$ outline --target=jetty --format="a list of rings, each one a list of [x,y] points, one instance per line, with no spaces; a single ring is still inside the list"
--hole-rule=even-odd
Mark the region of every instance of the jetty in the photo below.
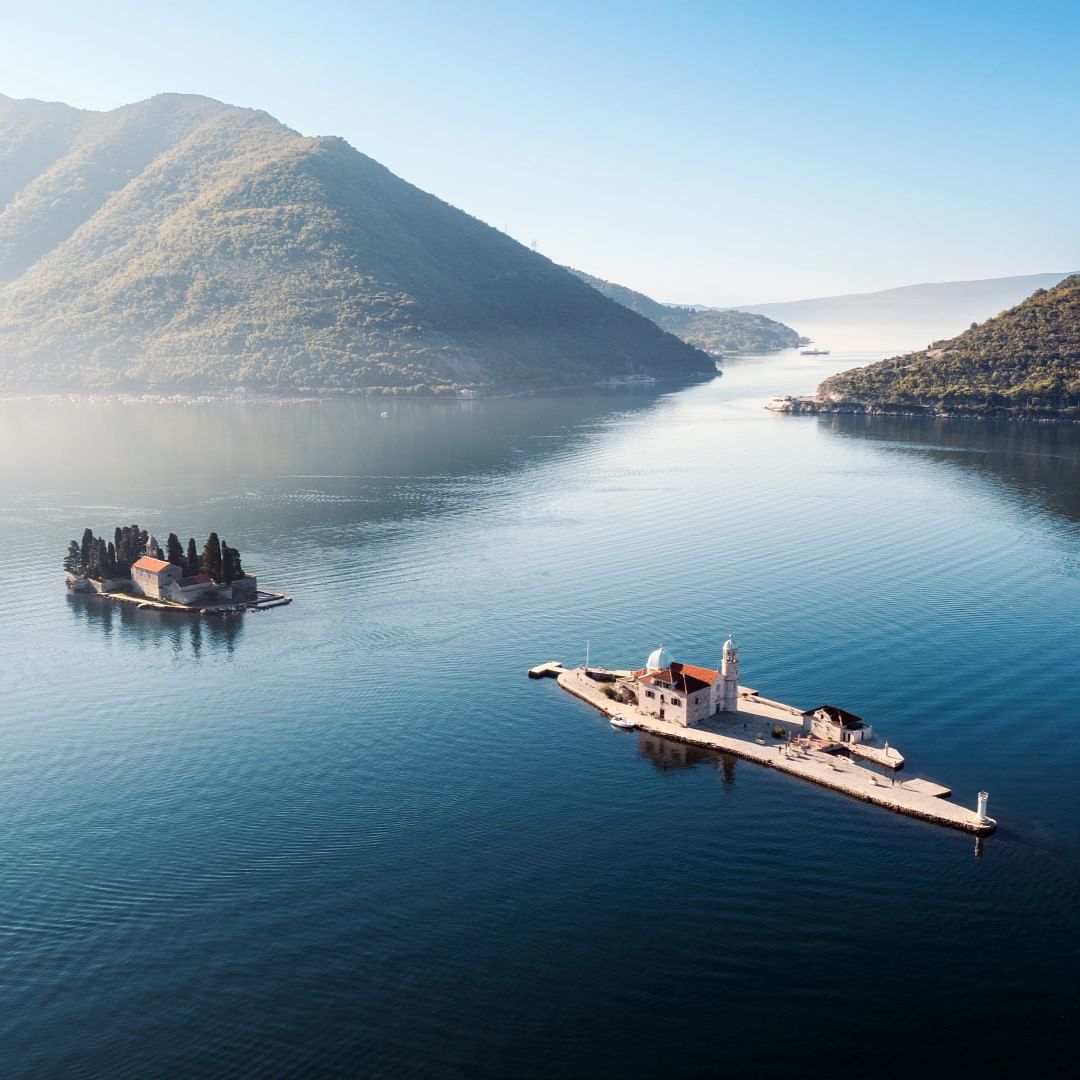
[[[701,673],[708,670],[672,663],[668,669],[614,670],[583,666],[567,668],[553,661],[529,670],[532,678],[555,677],[559,687],[626,727],[707,750],[734,755],[898,813],[982,836],[994,832],[998,823],[986,815],[987,795],[980,791],[976,810],[946,801],[951,789],[921,778],[902,779],[895,773],[903,764],[903,756],[892,747],[874,747],[856,742],[830,742],[809,734],[808,718],[821,716],[821,708],[813,714],[761,696],[752,688],[737,686],[735,701],[691,723],[644,710],[626,689],[635,685],[640,695],[656,673],[667,678],[658,685],[677,686],[672,673],[675,667]],[[873,765],[891,770],[891,776],[854,762],[848,753],[859,755]]]

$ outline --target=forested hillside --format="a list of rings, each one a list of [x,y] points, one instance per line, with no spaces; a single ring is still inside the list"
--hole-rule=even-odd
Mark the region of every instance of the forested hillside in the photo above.
[[[981,324],[975,324],[954,339],[936,342],[927,351],[908,354],[833,376],[819,387],[818,398],[830,404],[854,404],[886,409],[909,406],[938,410],[960,410],[987,413],[1080,415],[1080,275],[1072,275],[1051,289],[1039,289],[1026,301]]]
[[[626,307],[650,319],[659,326],[692,345],[713,353],[767,351],[798,346],[800,342],[799,334],[788,326],[762,315],[731,309],[720,310],[683,307],[661,303],[640,292],[573,270],[576,275],[602,293]]]
[[[688,379],[713,371],[708,357],[589,288],[565,270],[490,227],[407,183],[338,138],[305,138],[265,114],[194,96],[166,94],[104,114],[0,96],[0,389],[209,390],[239,386],[281,392],[435,391],[468,387],[501,390],[577,384],[629,374]]]

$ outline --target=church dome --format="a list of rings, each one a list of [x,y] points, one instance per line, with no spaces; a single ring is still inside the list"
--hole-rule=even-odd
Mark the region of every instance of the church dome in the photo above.
[[[669,667],[674,661],[673,656],[661,645],[658,649],[654,650],[649,656],[646,663],[646,671],[658,671]]]

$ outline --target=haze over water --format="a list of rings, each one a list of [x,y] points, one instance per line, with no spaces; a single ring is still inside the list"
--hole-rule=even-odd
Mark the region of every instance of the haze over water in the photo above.
[[[923,1068],[1048,1073],[1076,1055],[1072,929],[1080,883],[1077,771],[1078,433],[1076,426],[771,416],[761,406],[774,393],[807,391],[857,353],[809,360],[792,353],[730,361],[723,378],[671,394],[639,390],[503,401],[165,405],[0,402],[0,647],[4,676],[0,801],[0,1071],[6,1076],[670,1076],[713,1075],[889,1076]],[[797,705],[838,704],[861,714],[907,755],[907,774],[945,782],[967,806],[985,786],[1000,831],[985,841],[893,814],[769,770],[614,731],[598,713],[524,671],[553,658],[628,666],[662,642],[680,659],[712,664],[729,632],[739,642],[742,682]],[[264,583],[296,598],[290,608],[217,621],[134,612],[65,594],[60,565],[68,539],[138,521],[163,538],[220,532]]]

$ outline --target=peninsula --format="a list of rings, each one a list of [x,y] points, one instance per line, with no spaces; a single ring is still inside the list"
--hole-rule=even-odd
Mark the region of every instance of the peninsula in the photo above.
[[[824,381],[813,398],[776,397],[766,406],[776,412],[817,413],[923,414],[966,417],[999,417],[1042,420],[1080,420],[1080,275],[1069,276],[1050,289],[1040,289],[1020,304],[947,340],[933,342],[924,352],[912,353],[837,374]]]
[[[163,610],[215,614],[280,606],[292,601],[282,594],[258,590],[256,576],[243,570],[239,550],[221,542],[216,532],[211,533],[199,554],[194,537],[189,539],[186,550],[175,533],[170,533],[164,550],[154,536],[137,524],[116,527],[112,541],[94,535],[91,529],[85,529],[81,541],[71,540],[63,564],[67,587],[74,592],[100,595],[114,601]]]
[[[993,833],[998,823],[987,815],[987,792],[978,792],[977,809],[971,810],[948,801],[951,789],[919,777],[901,781],[895,774],[905,764],[901,752],[875,736],[872,727],[855,714],[828,704],[806,710],[763,697],[757,690],[738,684],[738,649],[730,637],[724,644],[721,665],[716,669],[676,661],[662,646],[653,652],[641,669],[611,670],[589,666],[566,669],[554,661],[529,670],[530,678],[555,677],[561,688],[608,715],[614,727],[632,728],[706,749],[736,755],[905,815],[981,835]]]

